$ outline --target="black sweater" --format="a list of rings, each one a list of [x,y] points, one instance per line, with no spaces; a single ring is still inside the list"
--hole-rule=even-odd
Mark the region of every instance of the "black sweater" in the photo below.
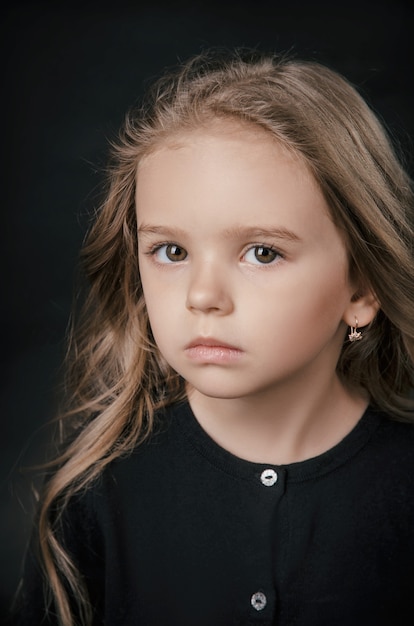
[[[347,437],[326,453],[306,461],[283,466],[257,464],[241,460],[216,445],[202,429],[186,403],[168,409],[155,434],[128,457],[114,461],[84,495],[74,498],[65,515],[65,542],[87,582],[96,617],[94,624],[113,626],[230,626],[234,625],[323,626],[397,626],[412,623],[414,612],[414,426],[393,421],[369,409]],[[25,607],[19,611],[22,625],[55,624],[53,617],[46,619],[39,571],[29,553],[25,586]]]

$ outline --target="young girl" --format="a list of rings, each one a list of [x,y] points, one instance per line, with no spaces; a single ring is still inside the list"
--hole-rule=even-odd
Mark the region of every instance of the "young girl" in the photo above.
[[[69,409],[61,419],[63,448],[46,479],[37,519],[37,530],[27,557],[19,617],[23,624],[155,626],[224,626],[253,624],[287,626],[373,626],[406,624],[413,611],[414,557],[414,438],[412,389],[414,381],[413,199],[411,181],[400,164],[379,121],[350,84],[332,70],[313,62],[237,51],[228,55],[205,53],[158,80],[142,107],[130,113],[114,153],[106,197],[81,254],[90,289],[71,344]]]

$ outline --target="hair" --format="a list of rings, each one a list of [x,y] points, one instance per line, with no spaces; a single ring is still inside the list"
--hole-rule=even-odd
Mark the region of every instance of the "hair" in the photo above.
[[[87,283],[87,295],[70,334],[67,362],[68,406],[59,419],[62,441],[68,441],[53,465],[42,495],[37,524],[41,558],[51,597],[62,625],[73,626],[75,618],[85,625],[92,623],[92,610],[79,573],[58,539],[61,514],[71,497],[89,485],[113,459],[128,453],[152,432],[155,411],[185,397],[184,380],[161,358],[152,337],[139,275],[135,193],[137,164],[173,135],[207,126],[218,118],[261,127],[306,163],[327,200],[335,224],[342,234],[347,245],[350,269],[363,288],[371,289],[381,306],[374,320],[365,330],[363,341],[352,343],[345,339],[336,370],[346,385],[365,389],[372,404],[396,419],[413,421],[413,399],[409,391],[414,387],[413,186],[383,126],[356,88],[338,73],[316,62],[299,60],[291,56],[239,50],[224,53],[209,50],[168,72],[155,82],[139,105],[129,111],[119,137],[112,147],[104,198],[81,252],[81,262]]]

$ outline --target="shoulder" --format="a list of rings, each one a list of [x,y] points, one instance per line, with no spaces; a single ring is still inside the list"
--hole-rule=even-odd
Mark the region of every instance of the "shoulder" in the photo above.
[[[401,421],[392,415],[381,412],[371,408],[368,411],[368,418],[377,422],[378,426],[373,437],[373,443],[384,446],[390,450],[390,454],[394,454],[398,452],[403,455],[408,455],[413,461],[414,441],[414,421]]]
[[[150,434],[133,448],[120,454],[108,464],[96,479],[89,484],[83,493],[75,498],[73,506],[85,512],[87,517],[101,517],[103,513],[109,516],[116,510],[120,500],[131,505],[137,502],[148,493],[152,493],[153,498],[162,490],[164,485],[176,475],[183,458],[188,460],[188,455],[183,454],[183,448],[186,444],[181,422],[183,405],[172,405],[155,414],[154,426]]]
[[[377,425],[373,429],[368,444],[365,448],[363,456],[365,458],[366,466],[382,480],[384,485],[403,488],[412,494],[414,490],[414,423],[399,421],[394,416],[370,409],[365,419]]]

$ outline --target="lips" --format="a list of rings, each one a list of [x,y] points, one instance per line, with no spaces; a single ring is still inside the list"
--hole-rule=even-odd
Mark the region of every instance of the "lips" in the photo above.
[[[234,346],[215,338],[197,338],[187,345],[185,349],[186,356],[192,361],[197,363],[212,364],[229,364],[239,360],[243,353],[243,351]]]
[[[202,346],[209,347],[220,348],[234,350],[240,350],[235,346],[231,345],[218,339],[212,338],[201,338],[201,337],[194,340],[186,346],[186,349],[190,349],[196,347]]]

